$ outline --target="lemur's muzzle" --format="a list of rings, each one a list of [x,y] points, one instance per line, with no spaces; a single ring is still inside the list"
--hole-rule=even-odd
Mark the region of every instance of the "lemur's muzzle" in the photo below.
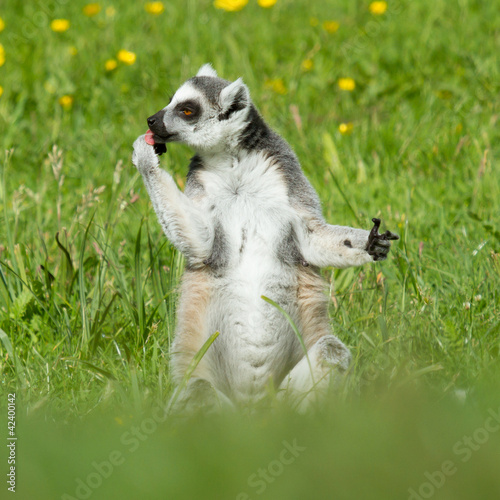
[[[156,137],[154,142],[165,142],[160,139],[165,138],[169,135],[165,127],[163,119],[165,112],[164,110],[161,110],[156,113],[148,118],[147,121],[149,128],[155,136],[158,136],[159,141],[156,141]]]
[[[149,144],[154,146],[155,153],[159,155],[167,151],[165,144],[172,135],[168,133],[165,127],[163,119],[165,112],[164,110],[160,110],[160,111],[149,117],[147,120],[149,128],[145,136],[145,141]]]

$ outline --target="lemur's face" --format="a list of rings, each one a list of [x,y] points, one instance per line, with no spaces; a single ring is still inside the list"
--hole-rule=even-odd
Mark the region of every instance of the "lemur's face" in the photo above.
[[[231,140],[241,129],[245,123],[250,103],[249,91],[240,79],[232,83],[228,81],[218,78],[215,72],[209,65],[205,65],[200,70],[197,75],[186,82],[179,88],[165,108],[148,118],[148,124],[152,134],[147,138],[157,144],[169,142],[181,142],[197,150],[210,151],[219,150],[228,146]]]

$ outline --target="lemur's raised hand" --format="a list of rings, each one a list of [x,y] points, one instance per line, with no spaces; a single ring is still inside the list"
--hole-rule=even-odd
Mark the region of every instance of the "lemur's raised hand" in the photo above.
[[[167,237],[187,257],[177,314],[178,323],[171,353],[173,378],[180,382],[194,356],[212,333],[221,332],[197,367],[185,393],[177,401],[177,408],[191,408],[199,404],[210,408],[224,403],[240,405],[253,404],[264,397],[271,381],[281,395],[304,408],[326,389],[331,379],[348,369],[350,355],[348,349],[331,332],[328,315],[328,301],[318,268],[323,266],[348,267],[386,259],[392,240],[399,238],[389,231],[379,235],[380,219],[372,219],[375,225],[371,231],[325,223],[317,194],[304,175],[297,158],[288,144],[266,124],[252,103],[248,89],[241,79],[231,82],[219,78],[210,65],[206,65],[178,89],[168,105],[148,119],[149,131],[134,142],[133,162],[141,173],[160,223]],[[179,190],[170,175],[159,167],[158,155],[165,152],[167,142],[181,142],[193,148],[197,153],[191,160],[184,193]],[[307,358],[287,319],[261,296],[271,298],[290,315],[300,330],[307,350]]]
[[[399,236],[387,230],[384,234],[379,234],[378,231],[382,220],[373,217],[372,221],[374,225],[369,235],[366,249],[369,254],[372,255],[374,260],[377,261],[385,260],[390,249],[390,240],[398,240]]]

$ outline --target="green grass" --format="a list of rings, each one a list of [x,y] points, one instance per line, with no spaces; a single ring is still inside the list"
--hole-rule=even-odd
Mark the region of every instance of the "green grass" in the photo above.
[[[328,222],[370,228],[372,216],[382,217],[385,227],[402,235],[387,262],[362,268],[322,271],[330,285],[332,330],[351,348],[354,358],[345,399],[328,420],[298,420],[294,417],[267,416],[261,424],[228,420],[224,425],[196,422],[200,430],[159,430],[110,482],[123,498],[132,498],[130,478],[144,474],[134,485],[154,498],[171,488],[173,498],[204,498],[195,488],[205,487],[206,498],[234,498],[253,470],[265,466],[281,451],[281,435],[302,436],[315,452],[278,478],[259,498],[307,498],[304,488],[318,479],[318,498],[389,498],[403,498],[443,461],[453,457],[452,445],[483,422],[498,393],[500,341],[500,131],[498,3],[477,1],[392,2],[383,16],[371,15],[368,2],[280,0],[270,9],[263,9],[253,0],[239,13],[217,11],[209,0],[165,2],[165,13],[155,17],[145,12],[143,4],[115,0],[113,17],[104,9],[92,19],[82,14],[83,2],[8,2],[0,8],[5,28],[0,34],[6,61],[0,68],[0,144],[2,152],[0,194],[0,330],[0,365],[4,393],[16,392],[19,418],[26,418],[26,470],[40,480],[60,468],[65,478],[54,479],[37,498],[59,498],[92,461],[113,450],[112,435],[99,444],[98,434],[113,426],[114,417],[132,414],[138,419],[166,401],[171,393],[167,354],[175,326],[175,303],[184,260],[163,236],[139,175],[130,162],[132,142],[146,130],[146,117],[166,105],[171,94],[205,62],[212,62],[221,76],[231,79],[242,76],[265,119],[290,142],[322,201]],[[433,498],[472,498],[472,479],[484,488],[483,498],[500,487],[496,472],[492,470],[495,436]],[[191,459],[206,466],[198,482],[185,472],[163,483],[159,466],[144,471],[142,453],[170,464],[176,456],[189,468]],[[191,151],[173,144],[161,162],[182,188]],[[137,53],[136,63],[107,72],[103,65],[123,48]],[[64,458],[58,436],[72,434],[72,443],[85,459]],[[56,34],[48,27],[54,18],[70,19],[70,30]],[[236,460],[231,481],[231,438],[249,459]],[[73,430],[51,430],[36,422],[43,419],[75,426]],[[346,76],[356,80],[354,92],[340,91],[336,82]],[[337,33],[326,33],[321,24],[331,19],[341,23]],[[390,474],[392,446],[403,462]],[[73,97],[72,109],[64,109],[58,101],[65,94]],[[453,400],[464,390],[468,397],[458,411]],[[91,498],[111,498],[112,494],[102,486]],[[353,123],[352,134],[341,135],[340,123]],[[217,497],[216,481],[231,485]],[[304,59],[313,59],[312,70],[302,70]],[[366,472],[375,462],[382,475]],[[357,484],[364,474],[372,489]],[[400,394],[416,394],[412,404]],[[181,479],[194,484],[183,490]],[[19,485],[29,480],[19,472]]]

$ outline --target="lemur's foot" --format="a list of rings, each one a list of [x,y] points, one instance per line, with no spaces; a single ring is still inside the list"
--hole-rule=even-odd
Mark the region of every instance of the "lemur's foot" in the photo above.
[[[195,378],[190,381],[175,403],[168,409],[174,414],[179,414],[188,416],[201,413],[206,415],[215,413],[219,413],[223,410],[232,408],[232,404],[228,398],[214,387],[210,382],[205,379],[199,378]]]
[[[145,135],[141,135],[134,141],[133,148],[132,163],[134,164],[141,174],[146,174],[156,169],[159,164],[159,159],[155,151],[154,146],[148,144],[145,140]]]
[[[390,240],[398,240],[399,236],[387,230],[385,233],[379,234],[378,230],[380,226],[381,220],[377,218],[373,218],[372,221],[374,225],[369,235],[366,250],[368,254],[372,256],[374,261],[386,260],[391,245]]]

